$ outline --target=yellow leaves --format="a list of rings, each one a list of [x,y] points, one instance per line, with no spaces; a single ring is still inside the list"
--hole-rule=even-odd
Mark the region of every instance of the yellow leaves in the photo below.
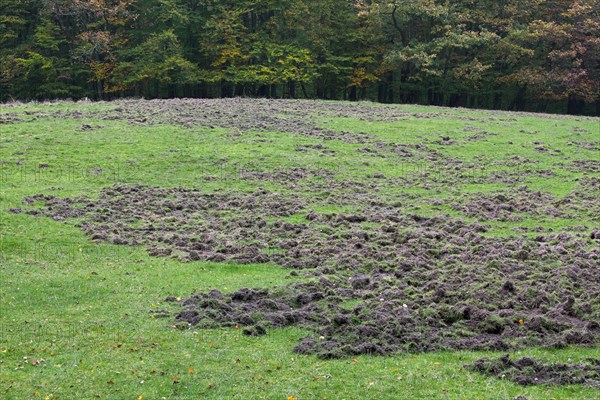
[[[373,57],[369,57],[368,56],[364,57],[357,57],[353,59],[353,62],[356,64],[370,64],[375,63],[375,59]]]
[[[90,68],[92,72],[94,77],[93,79],[96,80],[106,79],[110,77],[113,70],[117,63],[111,62],[90,62]]]
[[[440,365],[443,363],[439,362],[433,362],[434,365]]]
[[[351,82],[350,87],[360,87],[367,83],[379,80],[379,78],[373,74],[366,71],[365,67],[356,68],[353,72],[353,76],[350,78]]]
[[[298,397],[295,397],[290,395],[290,396],[287,397],[287,400],[298,400]]]
[[[519,324],[523,325],[521,324],[524,324],[524,320],[523,319],[519,319],[518,323],[519,321]]]
[[[530,23],[527,29],[529,33],[533,39],[540,38],[550,38],[554,40],[568,40],[569,38],[568,26],[566,25],[558,24],[553,21],[548,21],[536,20]]]
[[[214,67],[222,67],[228,64],[235,65],[237,59],[242,55],[241,50],[237,47],[226,47],[221,49],[217,58],[212,65]]]
[[[486,72],[492,68],[492,65],[488,64],[484,64],[480,62],[476,57],[471,62],[461,65],[457,67],[452,70],[452,74],[456,79],[460,80],[465,83],[465,84],[475,88],[480,87],[481,80],[486,76]]]
[[[143,398],[141,394],[140,393],[137,397],[137,400],[143,400]]]

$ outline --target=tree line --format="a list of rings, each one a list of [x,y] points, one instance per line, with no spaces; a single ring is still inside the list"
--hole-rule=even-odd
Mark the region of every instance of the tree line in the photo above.
[[[120,97],[142,96],[147,98],[259,96],[265,97],[338,99],[518,110],[600,115],[600,1],[594,0],[170,0],[0,0],[0,100],[78,98],[110,99]]]

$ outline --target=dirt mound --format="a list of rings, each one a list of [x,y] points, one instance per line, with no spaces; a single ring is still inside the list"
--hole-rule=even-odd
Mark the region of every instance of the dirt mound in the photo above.
[[[586,159],[581,160],[575,160],[565,166],[565,168],[571,171],[586,173],[600,173],[600,160]]]
[[[307,117],[307,112],[317,111],[328,106],[316,102],[257,99],[226,98],[224,99],[158,99],[144,102],[123,100],[115,101],[115,108],[111,110],[57,111],[52,114],[53,117],[60,118],[119,120],[125,120],[134,125],[149,125],[170,124],[190,128],[225,128],[237,132],[282,132],[329,140],[337,139],[350,143],[362,143],[369,139],[369,135],[321,128],[313,119]]]
[[[327,358],[355,354],[387,354],[398,351],[430,351],[444,349],[486,349],[503,350],[527,345],[561,347],[572,344],[595,345],[600,333],[600,287],[596,284],[600,254],[595,233],[579,232],[500,238],[486,237],[487,226],[443,215],[431,217],[404,213],[399,205],[391,205],[372,196],[355,197],[359,212],[335,213],[316,213],[305,198],[260,190],[250,193],[221,192],[205,193],[193,189],[140,186],[115,186],[104,190],[96,200],[81,197],[68,199],[39,195],[25,199],[26,204],[42,206],[26,212],[58,219],[79,218],[81,229],[95,241],[147,246],[150,255],[176,257],[185,261],[201,260],[252,263],[272,262],[303,273],[307,281],[273,289],[245,289],[231,294],[201,293],[183,300],[177,320],[200,326],[247,326],[249,335],[265,334],[267,329],[290,325],[307,327],[314,332],[314,337],[305,338],[295,350]],[[303,216],[303,223],[285,222],[288,216]]]
[[[564,209],[560,201],[549,194],[538,191],[531,191],[525,186],[521,186],[515,191],[505,193],[483,194],[472,195],[465,203],[454,203],[453,208],[468,216],[477,217],[488,222],[492,220],[513,222],[523,220],[522,214],[530,216],[535,215],[545,215],[556,218],[573,218]]]
[[[580,384],[600,389],[600,359],[589,358],[580,363],[571,365],[558,363],[544,364],[538,360],[530,358],[522,358],[515,361],[510,361],[509,354],[496,359],[482,358],[465,367],[471,370],[502,379],[508,379],[520,385],[557,385]]]
[[[23,119],[18,117],[12,116],[10,114],[6,114],[4,115],[0,115],[0,125],[3,124],[12,124],[22,122],[26,121]]]

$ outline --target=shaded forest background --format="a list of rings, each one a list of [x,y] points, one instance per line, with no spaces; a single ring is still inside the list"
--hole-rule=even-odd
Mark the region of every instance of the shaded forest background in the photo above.
[[[397,1],[359,0],[0,0],[0,100],[77,98],[110,99],[118,97],[142,96],[147,98],[257,96],[269,97],[368,100],[390,103],[406,103],[600,115],[600,0],[401,0]]]

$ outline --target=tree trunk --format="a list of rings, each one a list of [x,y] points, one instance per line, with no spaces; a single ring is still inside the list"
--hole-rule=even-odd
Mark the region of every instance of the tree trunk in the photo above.
[[[357,99],[357,88],[354,86],[353,85],[350,89],[349,96],[349,100],[352,101],[356,101]]]
[[[97,86],[98,100],[102,100],[103,96],[102,86],[103,87],[102,81],[103,80],[99,79],[97,81]]]
[[[237,97],[242,97],[244,92],[244,85],[238,84],[236,85],[235,86],[235,90],[234,95]]]
[[[301,83],[301,87],[304,97],[307,98],[309,97],[307,93],[306,87],[305,87],[304,83]]]
[[[583,100],[579,99],[573,95],[571,94],[568,99],[567,102],[567,114],[576,115],[582,114],[585,104]]]

